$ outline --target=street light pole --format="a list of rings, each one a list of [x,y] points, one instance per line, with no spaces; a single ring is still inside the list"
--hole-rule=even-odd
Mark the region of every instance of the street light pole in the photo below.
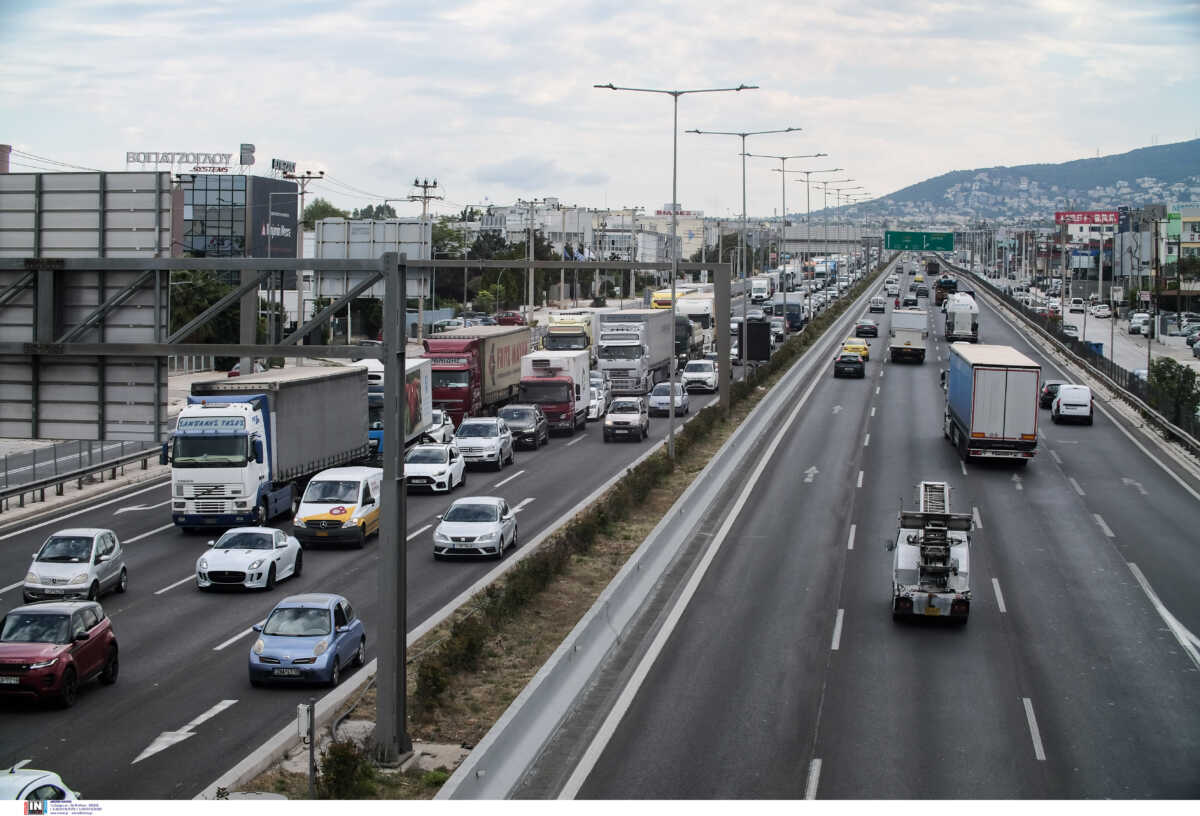
[[[748,329],[747,321],[748,309],[748,296],[746,286],[749,271],[745,266],[745,250],[747,243],[747,234],[746,164],[745,160],[747,156],[745,142],[748,136],[795,132],[802,129],[790,126],[786,128],[747,132],[704,131],[696,129],[686,131],[700,135],[717,135],[736,136],[741,139],[742,179],[742,222],[740,239],[741,249],[740,257],[743,263],[742,284],[743,315],[741,349],[743,372],[748,362]]]
[[[677,117],[679,97],[686,94],[723,92],[735,92],[758,88],[758,86],[741,84],[737,87],[697,89],[659,89],[615,86],[612,82],[605,84],[597,84],[593,87],[618,91],[664,94],[671,96],[673,101],[672,162],[671,230],[670,237],[672,253],[671,300],[671,312],[672,352],[674,347],[676,308],[676,281],[678,277],[678,251],[676,251],[678,206],[677,197],[677,142],[678,128]],[[674,435],[675,427],[675,401],[676,365],[674,353],[668,369],[670,393],[668,417],[668,455],[673,461],[675,457]]]
[[[855,181],[854,179],[837,179],[839,180],[818,181],[817,183],[823,185],[823,202],[822,206],[823,214],[823,248],[828,255],[828,214],[827,201],[828,185],[832,183],[840,183],[844,182]],[[826,275],[828,279],[829,267],[827,258],[826,263]]]
[[[835,188],[835,200],[838,202],[836,207],[840,216],[841,200],[841,192],[851,190],[859,190],[864,189],[861,184],[851,187]],[[842,251],[849,254],[846,248],[846,242],[841,241],[841,227],[839,221],[838,232],[838,242],[842,247]]]
[[[802,170],[781,171],[785,174],[791,172],[805,174],[806,194],[806,217],[805,221],[806,227],[806,242],[811,242],[811,228],[810,224],[811,216],[811,205],[810,182],[811,175],[815,173],[842,172],[843,168],[825,169],[814,170],[810,169]]]

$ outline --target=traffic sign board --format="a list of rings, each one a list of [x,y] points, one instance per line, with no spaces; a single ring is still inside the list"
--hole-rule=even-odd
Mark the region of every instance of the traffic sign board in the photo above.
[[[885,234],[885,248],[891,250],[914,250],[941,251],[950,252],[954,250],[954,244],[953,233],[945,232],[922,232],[888,231]]]

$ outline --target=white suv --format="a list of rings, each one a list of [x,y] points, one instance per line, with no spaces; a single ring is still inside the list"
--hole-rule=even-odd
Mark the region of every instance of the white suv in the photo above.
[[[713,393],[718,389],[717,371],[715,362],[711,360],[691,360],[686,365],[681,374],[681,378],[684,388],[690,391],[695,388],[705,389]]]
[[[464,418],[454,435],[455,445],[467,463],[493,463],[496,470],[501,470],[505,464],[513,464],[515,460],[512,433],[504,419],[492,417]]]

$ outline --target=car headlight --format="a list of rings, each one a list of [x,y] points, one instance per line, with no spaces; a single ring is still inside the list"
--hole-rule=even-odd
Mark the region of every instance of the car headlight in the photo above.
[[[56,657],[51,659],[29,664],[28,668],[32,670],[44,668],[52,666],[57,663],[59,657]]]
[[[479,542],[486,542],[494,540],[497,538],[497,533],[494,531],[479,535],[476,540]]]
[[[326,651],[328,644],[327,640],[320,640],[314,647],[313,652],[314,656],[319,657]]]
[[[208,563],[206,558],[200,558],[198,564],[198,568],[202,571],[208,571]]]
[[[614,425],[614,420],[613,415],[609,414],[610,415],[606,415],[604,422],[605,425]]]
[[[257,559],[248,565],[248,571],[253,571],[259,569],[264,563],[265,559]]]
[[[30,571],[25,577],[24,582],[27,583],[39,583],[40,579],[34,572]]]
[[[360,520],[358,519],[351,519],[343,522],[342,527],[345,528],[350,528],[359,526]]]
[[[257,655],[261,655],[265,649],[264,641],[260,637],[255,643],[253,647],[253,652]]]
[[[448,542],[450,541],[449,537],[444,534],[440,532],[435,531],[434,538],[434,542]]]
[[[293,526],[299,528],[303,528],[306,526],[304,520],[297,516],[293,520]]]
[[[449,475],[449,470],[441,470],[436,473],[434,477],[441,478],[445,477]]]
[[[88,579],[88,574],[85,572],[76,575],[71,578],[67,583],[72,585],[76,584],[82,584],[87,583]]]

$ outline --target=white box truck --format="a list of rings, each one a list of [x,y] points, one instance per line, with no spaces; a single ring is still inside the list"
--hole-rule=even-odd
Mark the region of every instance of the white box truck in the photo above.
[[[955,445],[964,461],[974,458],[991,458],[1015,460],[1023,465],[1035,456],[1038,437],[1038,411],[1041,369],[1039,364],[1009,346],[974,344],[957,342],[950,345],[949,368],[944,374],[947,394],[944,421],[944,435]]]
[[[521,358],[521,375],[518,394],[518,404],[540,404],[552,430],[564,430],[573,435],[577,429],[586,428],[587,412],[590,399],[590,354],[588,349],[573,350],[541,350],[530,353]]]
[[[948,296],[945,302],[945,339],[952,343],[958,341],[978,342],[979,336],[979,312],[977,304],[972,296],[962,293],[958,293]]]
[[[668,378],[674,348],[674,332],[670,310],[643,309],[599,313],[599,367],[611,382],[614,395],[643,395],[648,393],[655,384]]]
[[[926,354],[925,338],[928,334],[928,319],[926,311],[913,309],[894,309],[892,313],[889,349],[891,362],[911,360],[923,364]]]

